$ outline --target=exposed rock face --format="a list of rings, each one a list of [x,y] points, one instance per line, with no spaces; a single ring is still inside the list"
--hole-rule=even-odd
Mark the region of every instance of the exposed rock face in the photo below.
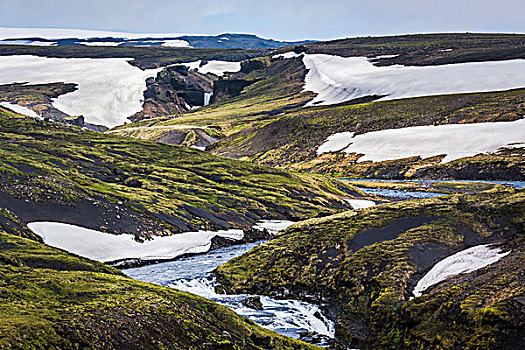
[[[212,102],[214,103],[222,101],[228,98],[238,96],[244,88],[256,82],[256,80],[230,79],[220,79],[214,83],[213,89],[213,93]]]
[[[172,66],[160,71],[155,79],[151,78],[146,81],[147,89],[144,94],[145,101],[143,106],[143,110],[128,118],[133,121],[137,121],[159,116],[177,115],[190,110],[194,107],[204,106],[205,94],[213,91],[213,83],[217,78],[210,74],[202,74],[187,67],[183,66]]]

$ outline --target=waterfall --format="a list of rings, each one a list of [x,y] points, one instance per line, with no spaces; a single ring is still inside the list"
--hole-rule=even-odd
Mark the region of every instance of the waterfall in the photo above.
[[[204,106],[206,106],[210,104],[212,96],[213,96],[213,93],[204,93]]]

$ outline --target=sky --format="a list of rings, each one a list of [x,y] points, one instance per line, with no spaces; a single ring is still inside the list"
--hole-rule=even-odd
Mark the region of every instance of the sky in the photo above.
[[[445,32],[492,32],[525,33],[525,0],[403,0],[243,0],[0,0],[0,27],[60,28],[87,29],[147,33],[177,33],[198,34],[251,33],[267,38],[286,40],[316,39],[323,40],[348,37],[414,33]]]

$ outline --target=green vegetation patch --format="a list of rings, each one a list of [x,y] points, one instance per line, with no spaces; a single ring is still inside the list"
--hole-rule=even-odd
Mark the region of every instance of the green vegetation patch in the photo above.
[[[0,306],[0,349],[121,349],[125,348],[158,349],[314,349],[317,347],[266,330],[239,316],[227,308],[193,295],[168,288],[132,280],[117,270],[102,264],[75,256],[24,237],[33,235],[24,225],[13,226],[6,228],[0,226],[0,295],[2,299]],[[13,223],[20,221],[5,209],[0,208],[0,218],[9,217]]]
[[[143,235],[168,235],[176,232],[203,229],[244,228],[263,218],[290,219],[297,220],[315,216],[332,214],[345,207],[342,197],[362,194],[351,186],[320,176],[306,175],[217,157],[207,153],[184,147],[172,146],[126,138],[115,135],[106,135],[57,123],[17,118],[0,117],[0,200],[24,219],[38,220],[36,212],[44,212],[47,219],[59,212],[69,216],[71,223],[112,232],[132,232]]]
[[[272,240],[217,268],[218,279],[229,292],[267,294],[304,299],[327,304],[335,316],[338,334],[354,346],[376,348],[465,348],[468,344],[483,347],[488,336],[499,346],[517,338],[520,327],[523,323],[523,315],[501,324],[497,318],[479,318],[493,307],[496,317],[504,304],[511,308],[521,305],[512,298],[524,297],[523,285],[515,280],[523,280],[523,264],[507,266],[503,258],[500,272],[515,282],[503,283],[498,287],[501,291],[479,299],[494,282],[491,278],[482,278],[488,285],[461,284],[462,297],[452,298],[457,284],[453,284],[436,294],[432,288],[430,294],[410,301],[412,289],[419,278],[438,261],[453,253],[474,245],[498,241],[514,251],[512,256],[523,258],[523,239],[516,241],[525,228],[525,191],[495,188],[486,192],[470,195],[452,195],[436,198],[392,203],[357,211],[350,211],[325,218],[308,220],[292,226]],[[471,338],[469,332],[481,332],[487,322],[496,322],[495,326],[489,328],[478,338]],[[442,299],[447,300],[448,311],[442,311]],[[460,314],[453,312],[454,308],[461,304],[463,308]],[[504,333],[497,331],[508,325]]]

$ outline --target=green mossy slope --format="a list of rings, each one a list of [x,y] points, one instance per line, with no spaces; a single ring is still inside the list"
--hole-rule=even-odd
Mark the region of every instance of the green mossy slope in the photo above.
[[[123,275],[120,271],[96,262],[74,256],[23,236],[29,237],[33,234],[10,212],[0,207],[0,298],[0,349],[259,349],[313,349],[317,347],[291,339],[261,328],[252,322],[237,315],[229,309],[199,297],[173,289],[135,281]]]
[[[184,147],[173,146],[102,134],[76,128],[24,118],[0,117],[0,203],[17,213],[25,222],[43,220],[61,221],[113,232],[131,232],[143,235],[165,235],[182,231],[202,229],[246,228],[262,218],[302,219],[314,216],[332,214],[345,207],[342,197],[361,194],[358,190],[327,178],[290,172],[217,157],[207,153]]]
[[[418,157],[376,163],[368,162],[357,163],[358,156],[339,153],[317,155],[315,150],[330,136],[339,132],[353,132],[357,134],[387,129],[426,125],[511,121],[521,119],[525,112],[525,90],[519,89],[510,91],[497,92],[445,95],[377,102],[335,107],[318,107],[287,114],[271,122],[235,133],[214,144],[209,150],[215,154],[248,160],[262,164],[333,174],[339,176],[396,178],[411,177],[464,178],[495,179],[510,179],[519,180],[522,176],[523,163],[522,150],[515,150],[499,155],[473,157],[440,165],[441,156],[423,160]]]
[[[516,342],[523,346],[524,305],[521,300],[525,297],[523,262],[525,223],[525,190],[503,190],[499,189],[471,195],[453,195],[430,199],[393,203],[358,211],[351,211],[325,218],[310,220],[296,224],[269,241],[218,268],[218,278],[226,289],[232,292],[262,293],[311,300],[328,304],[336,321],[339,336],[354,346],[370,348],[458,349],[469,348],[514,348]],[[456,279],[456,283],[442,284],[430,289],[430,294],[410,300],[411,292],[415,284],[436,262],[453,253],[472,246],[490,242],[501,242],[506,249],[512,249],[511,254],[492,266]]]

